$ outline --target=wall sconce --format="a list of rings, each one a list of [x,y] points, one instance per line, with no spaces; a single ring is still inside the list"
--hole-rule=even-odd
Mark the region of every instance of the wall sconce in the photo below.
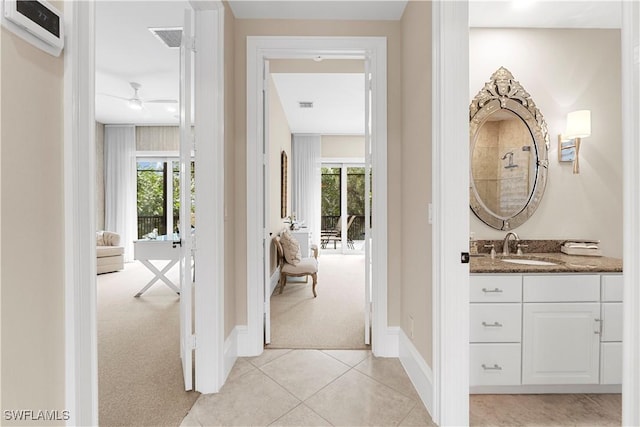
[[[573,162],[573,174],[579,174],[579,153],[581,138],[589,137],[591,134],[591,114],[590,110],[579,110],[567,114],[566,130],[563,135],[559,135],[559,142],[558,153],[560,162]]]

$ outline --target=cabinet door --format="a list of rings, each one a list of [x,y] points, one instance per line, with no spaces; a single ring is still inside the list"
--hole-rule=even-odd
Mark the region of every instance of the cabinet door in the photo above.
[[[601,384],[622,384],[622,342],[608,342],[601,344]]]
[[[622,341],[623,329],[623,303],[602,303],[602,334],[601,341],[606,342],[617,342]]]
[[[523,384],[597,384],[599,380],[599,354],[600,328],[599,315],[600,305],[596,303],[532,303],[524,304],[523,329]]]

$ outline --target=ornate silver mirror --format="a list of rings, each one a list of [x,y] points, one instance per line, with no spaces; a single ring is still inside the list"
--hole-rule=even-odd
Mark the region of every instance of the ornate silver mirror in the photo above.
[[[523,224],[534,212],[542,199],[547,179],[549,138],[546,124],[541,113],[530,96],[508,70],[501,66],[471,102],[470,109],[470,207],[477,217],[491,227],[502,230],[510,230]]]

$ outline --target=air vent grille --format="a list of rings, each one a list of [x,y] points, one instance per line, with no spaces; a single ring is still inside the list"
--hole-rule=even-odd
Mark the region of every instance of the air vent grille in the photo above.
[[[299,101],[299,107],[302,108],[313,108],[313,102],[307,101]]]
[[[179,48],[181,44],[182,32],[182,27],[173,27],[171,28],[149,28],[152,34],[162,42],[166,46],[170,48]]]

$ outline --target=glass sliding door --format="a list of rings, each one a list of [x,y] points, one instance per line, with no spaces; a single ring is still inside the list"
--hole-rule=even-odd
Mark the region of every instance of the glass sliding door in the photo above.
[[[165,235],[178,232],[180,200],[179,169],[179,163],[177,158],[138,158],[137,163],[137,238],[141,239],[154,234]],[[192,160],[191,165],[191,205],[190,209],[191,215],[190,222],[192,227],[195,226],[194,211],[195,213],[194,164]]]
[[[322,231],[321,242],[321,249],[327,249],[338,250],[343,253],[349,253],[362,252],[365,233],[365,168],[360,164],[353,164],[342,163],[338,164],[324,164],[321,171],[322,193],[322,201],[321,205],[322,219],[321,227]]]

